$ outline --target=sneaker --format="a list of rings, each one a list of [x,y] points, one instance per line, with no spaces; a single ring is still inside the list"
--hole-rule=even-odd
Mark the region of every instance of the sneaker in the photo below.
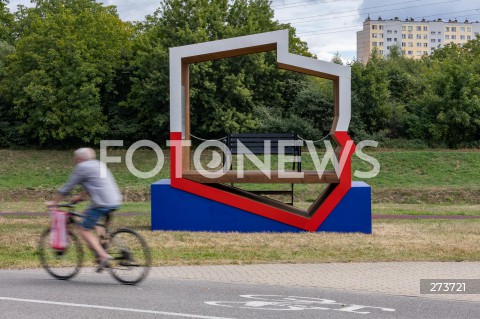
[[[98,273],[102,272],[105,268],[109,267],[109,262],[114,259],[113,258],[112,256],[108,256],[108,257],[100,261],[97,268],[96,272]]]

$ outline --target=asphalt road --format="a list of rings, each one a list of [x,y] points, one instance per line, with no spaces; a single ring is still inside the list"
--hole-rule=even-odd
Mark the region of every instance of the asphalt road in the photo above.
[[[480,318],[480,302],[449,301],[419,297],[410,297],[326,289],[300,288],[253,284],[221,283],[193,280],[166,279],[151,277],[138,286],[124,286],[117,283],[107,274],[83,273],[71,281],[59,281],[51,278],[41,270],[11,271],[0,271],[0,317],[10,319],[25,318],[106,318],[205,318],[209,319],[226,318],[378,318],[386,319],[391,318]]]

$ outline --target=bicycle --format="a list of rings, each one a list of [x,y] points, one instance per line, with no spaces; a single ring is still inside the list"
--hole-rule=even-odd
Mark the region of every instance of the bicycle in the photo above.
[[[150,270],[151,260],[150,251],[146,242],[138,233],[131,229],[127,228],[120,228],[111,232],[108,227],[111,219],[112,210],[106,217],[104,223],[96,223],[96,225],[105,228],[105,236],[99,237],[100,243],[113,258],[107,267],[110,273],[115,279],[123,284],[132,285],[136,284],[144,280]],[[83,264],[84,255],[83,246],[80,240],[74,230],[74,226],[79,224],[81,219],[85,218],[83,215],[75,212],[73,203],[57,205],[58,208],[70,208],[67,212],[67,221],[68,247],[64,250],[55,250],[50,245],[50,227],[43,232],[40,238],[38,249],[40,262],[43,268],[53,277],[60,280],[69,280],[78,274]]]

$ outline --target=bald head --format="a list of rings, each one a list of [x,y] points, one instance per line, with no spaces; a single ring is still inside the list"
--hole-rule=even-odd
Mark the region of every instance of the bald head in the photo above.
[[[93,148],[79,148],[74,152],[74,156],[77,161],[84,161],[91,160],[96,158],[96,154]]]

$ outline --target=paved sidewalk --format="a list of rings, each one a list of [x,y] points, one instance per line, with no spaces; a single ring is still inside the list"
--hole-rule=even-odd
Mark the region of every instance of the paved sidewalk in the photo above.
[[[326,288],[362,292],[369,292],[408,296],[416,296],[443,299],[473,301],[480,302],[480,294],[451,294],[447,295],[431,294],[420,294],[420,279],[480,279],[480,262],[389,262],[375,263],[283,264],[208,266],[191,266],[157,267],[152,269],[151,276],[155,277],[235,283],[243,283],[320,288]]]

